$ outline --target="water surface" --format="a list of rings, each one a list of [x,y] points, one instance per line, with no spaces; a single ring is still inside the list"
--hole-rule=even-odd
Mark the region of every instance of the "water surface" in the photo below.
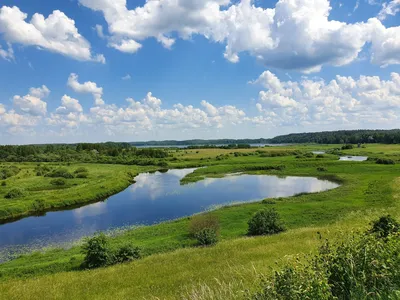
[[[343,161],[365,161],[369,158],[366,156],[343,156],[338,160]]]
[[[170,170],[165,173],[142,173],[135,178],[136,183],[120,193],[111,197],[106,201],[88,205],[75,209],[48,213],[44,216],[38,217],[30,217],[11,223],[0,225],[0,251],[11,248],[25,246],[34,248],[52,245],[62,245],[97,232],[128,225],[149,225],[194,214],[206,210],[215,205],[224,205],[234,202],[241,202],[254,201],[267,198],[292,196],[299,193],[318,192],[338,187],[338,184],[329,181],[308,177],[282,177],[262,175],[248,175],[232,174],[224,178],[215,179],[211,178],[187,185],[180,185],[180,179],[196,169],[183,169],[179,170]]]

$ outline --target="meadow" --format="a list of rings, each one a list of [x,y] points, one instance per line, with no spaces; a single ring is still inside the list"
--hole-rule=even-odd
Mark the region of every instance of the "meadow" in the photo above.
[[[345,155],[365,155],[374,158],[365,162],[338,161],[338,155],[309,155],[310,151],[328,151],[343,145],[300,145],[245,149],[171,149],[167,161],[169,168],[197,167],[204,166],[182,180],[182,185],[208,177],[219,177],[229,173],[241,172],[245,173],[323,177],[339,182],[341,186],[337,189],[315,194],[307,194],[261,202],[223,207],[207,213],[219,217],[221,242],[212,247],[196,247],[196,242],[187,232],[191,217],[126,231],[110,238],[111,247],[116,248],[128,241],[142,248],[144,258],[134,262],[83,272],[79,267],[84,259],[79,245],[68,249],[53,249],[27,254],[9,262],[0,265],[0,293],[6,299],[128,299],[244,299],[246,290],[252,290],[258,286],[261,274],[269,274],[293,255],[314,252],[321,243],[321,236],[336,241],[353,231],[364,231],[372,220],[387,213],[399,219],[400,180],[400,170],[398,166],[377,164],[374,159],[386,158],[398,162],[400,158],[400,146],[372,144],[364,147],[340,151]],[[18,174],[6,179],[6,185],[0,192],[0,210],[2,216],[24,215],[36,200],[41,200],[50,208],[92,201],[120,191],[131,183],[133,174],[158,169],[157,166],[132,166],[71,163],[63,166],[72,172],[80,167],[88,168],[88,178],[68,178],[68,186],[58,189],[52,189],[49,178],[33,174],[37,164],[27,163],[2,163],[3,167],[17,166],[21,169]],[[261,237],[246,237],[247,222],[254,213],[266,207],[275,207],[289,231],[277,235]],[[29,196],[11,201],[3,198],[6,193],[15,186],[22,187],[29,192]]]

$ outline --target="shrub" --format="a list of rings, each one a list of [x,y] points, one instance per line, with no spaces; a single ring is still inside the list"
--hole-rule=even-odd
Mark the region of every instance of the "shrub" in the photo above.
[[[62,178],[56,178],[58,179],[54,179],[50,181],[50,184],[57,186],[64,186],[66,183],[64,179]]]
[[[89,172],[87,168],[83,167],[81,167],[77,168],[74,172],[75,174],[82,173],[87,173]]]
[[[218,241],[218,234],[216,230],[212,228],[205,228],[199,231],[195,234],[195,238],[197,239],[199,245],[204,246],[208,246],[215,245]]]
[[[343,150],[350,150],[354,148],[355,147],[351,144],[348,144],[344,145],[340,148]]]
[[[322,172],[324,172],[329,171],[324,167],[319,167],[318,166],[317,171]]]
[[[260,235],[265,235],[276,234],[285,230],[283,223],[281,220],[279,215],[273,207],[272,209],[267,209],[261,210],[254,214],[252,218],[248,222],[248,234],[253,236]]]
[[[45,201],[42,199],[38,200],[35,200],[32,205],[32,209],[37,212],[40,212],[44,210],[45,208]]]
[[[91,269],[105,266],[109,264],[112,259],[108,246],[108,240],[106,236],[103,233],[87,239],[82,247],[82,251],[85,255],[83,266],[85,268]]]
[[[118,263],[128,262],[133,260],[140,259],[141,257],[141,249],[130,244],[126,244],[119,249],[115,255],[115,261]]]
[[[395,164],[395,161],[391,159],[382,158],[378,158],[376,161],[377,164],[393,165]]]
[[[1,186],[6,186],[7,184],[4,180],[1,184]]]
[[[168,163],[166,161],[162,161],[157,164],[157,165],[164,168],[168,167]]]
[[[25,194],[24,190],[19,188],[15,188],[11,190],[4,196],[4,198],[9,199],[13,199],[23,197]]]
[[[372,223],[372,228],[368,231],[371,233],[375,234],[379,237],[386,238],[391,234],[396,233],[400,231],[400,224],[393,218],[389,215],[385,216],[383,216],[379,219],[373,222]]]
[[[400,255],[400,240],[398,234],[389,235],[387,240],[378,239],[375,235],[362,235],[358,234],[349,237],[337,246],[333,247],[327,242],[321,247],[317,255],[309,257],[308,261],[304,262],[298,259],[291,261],[281,270],[276,272],[273,276],[264,278],[261,290],[250,298],[255,300],[272,299],[371,299],[398,299],[398,292],[400,288]]]
[[[68,170],[64,168],[60,168],[60,169],[55,170],[47,174],[46,173],[46,177],[59,177],[67,179],[70,179],[74,177]]]
[[[318,158],[323,158],[326,157],[322,154],[319,154],[315,157]]]
[[[193,216],[189,225],[189,230],[190,234],[192,237],[196,237],[196,235],[204,229],[212,229],[217,233],[219,232],[219,228],[220,226],[218,217],[212,214],[200,214],[202,215],[197,215]]]
[[[264,199],[263,201],[262,199],[262,204],[267,204],[271,205],[276,204],[276,202],[272,200],[268,199]]]
[[[88,173],[79,173],[74,177],[82,179],[84,178],[87,178],[88,177]]]

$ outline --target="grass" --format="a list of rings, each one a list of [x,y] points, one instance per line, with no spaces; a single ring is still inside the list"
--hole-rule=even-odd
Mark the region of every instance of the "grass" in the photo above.
[[[274,199],[273,204],[253,203],[224,207],[208,213],[218,216],[220,220],[222,243],[210,248],[194,248],[195,240],[190,237],[188,227],[190,219],[186,218],[128,231],[111,239],[111,247],[117,247],[129,241],[143,248],[145,258],[139,261],[92,271],[77,271],[83,258],[78,246],[65,250],[59,249],[31,254],[0,265],[0,293],[6,299],[107,299],[111,297],[117,299],[239,299],[244,287],[251,288],[257,284],[259,278],[258,273],[270,273],[276,262],[281,263],[285,256],[314,251],[319,244],[318,231],[325,237],[337,238],[341,234],[366,227],[373,218],[389,213],[396,217],[400,216],[399,204],[400,196],[400,169],[396,166],[378,165],[373,162],[339,162],[336,157],[297,159],[293,156],[276,157],[244,156],[235,157],[231,155],[222,161],[214,158],[226,150],[212,149],[214,157],[208,162],[201,161],[201,157],[196,157],[202,150],[182,150],[176,153],[178,160],[171,165],[178,167],[207,164],[208,168],[200,168],[182,181],[187,182],[200,180],[205,177],[219,177],[226,173],[245,172],[264,174],[307,176],[321,176],[316,167],[323,166],[327,171],[322,174],[342,183],[339,188],[322,193],[299,195],[295,197]],[[289,230],[285,233],[269,237],[249,238],[245,237],[248,219],[258,210],[271,206],[276,208]],[[374,153],[385,152],[386,145],[367,146],[364,150]],[[260,170],[260,166],[286,165],[284,170]],[[327,149],[320,145],[298,146],[305,151]],[[400,150],[399,146],[389,145],[388,152],[392,155]],[[203,155],[211,155],[209,149],[205,149]]]
[[[132,176],[128,173],[135,174],[157,168],[153,167],[146,167],[114,165],[88,164],[73,164],[69,165],[53,164],[43,164],[53,169],[57,169],[61,167],[66,168],[72,173],[79,167],[84,167],[88,169],[88,178],[81,178],[65,179],[67,185],[61,186],[56,186],[50,183],[55,178],[40,176],[36,176],[35,168],[38,164],[30,163],[2,163],[0,167],[18,166],[21,170],[17,175],[10,177],[3,181],[6,185],[0,187],[0,223],[16,218],[34,214],[39,214],[49,210],[54,210],[70,206],[74,206],[102,200],[128,187],[132,182]],[[12,199],[5,199],[4,196],[15,187],[24,190],[24,196]]]

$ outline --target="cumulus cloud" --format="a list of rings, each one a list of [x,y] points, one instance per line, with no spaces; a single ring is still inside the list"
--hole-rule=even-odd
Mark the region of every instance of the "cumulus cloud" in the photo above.
[[[34,14],[29,22],[26,21],[28,14],[24,13],[16,6],[10,7],[4,6],[0,8],[0,32],[7,42],[21,44],[27,46],[35,46],[46,50],[64,55],[80,61],[94,61],[104,63],[105,59],[103,55],[94,55],[91,51],[90,43],[79,33],[74,21],[66,16],[63,12],[56,10],[46,18],[42,15],[38,13]]]
[[[93,10],[102,12],[107,23],[110,36],[109,46],[127,53],[134,53],[143,46],[140,42],[148,38],[154,38],[167,48],[171,48],[177,38],[188,39],[194,35],[201,35],[213,41],[225,44],[224,58],[236,64],[240,59],[240,53],[248,52],[266,65],[286,69],[294,69],[310,72],[319,71],[324,64],[338,66],[347,64],[355,60],[368,41],[374,43],[372,54],[374,63],[381,65],[397,63],[396,53],[400,52],[398,45],[392,41],[393,36],[398,36],[400,27],[385,28],[378,19],[351,24],[329,19],[331,8],[328,0],[279,0],[274,8],[265,8],[257,7],[252,0],[242,0],[237,3],[226,0],[207,0],[203,1],[183,0],[161,0],[147,1],[143,6],[128,10],[126,0],[78,0],[81,4]],[[386,15],[395,13],[398,0],[394,0],[385,7]],[[388,46],[379,47],[382,43]]]
[[[322,124],[359,124],[363,122],[369,122],[373,123],[380,122],[392,122],[398,119],[400,111],[400,73],[391,73],[391,79],[386,81],[377,76],[361,76],[357,79],[339,76],[329,82],[319,79],[313,80],[306,78],[298,82],[288,81],[280,81],[271,71],[265,71],[259,78],[251,83],[262,85],[266,90],[260,91],[258,102],[256,106],[257,110],[263,114],[263,118],[277,125],[302,126]]]
[[[83,111],[83,109],[78,100],[68,96],[69,95],[64,95],[61,100],[61,106],[56,109],[56,113],[58,114],[62,114],[77,113],[82,113]]]
[[[102,87],[98,87],[96,83],[94,82],[89,81],[82,83],[82,84],[78,82],[78,75],[74,73],[71,73],[68,79],[67,85],[75,91],[75,92],[80,93],[88,93],[93,95],[95,102],[96,105],[104,105],[104,102],[102,98],[103,93],[103,89]]]
[[[47,111],[47,103],[41,99],[46,97],[50,94],[50,90],[44,85],[42,87],[34,88],[30,88],[29,94],[23,96],[15,95],[13,98],[13,105],[17,112],[34,116],[41,116],[46,115]]]

